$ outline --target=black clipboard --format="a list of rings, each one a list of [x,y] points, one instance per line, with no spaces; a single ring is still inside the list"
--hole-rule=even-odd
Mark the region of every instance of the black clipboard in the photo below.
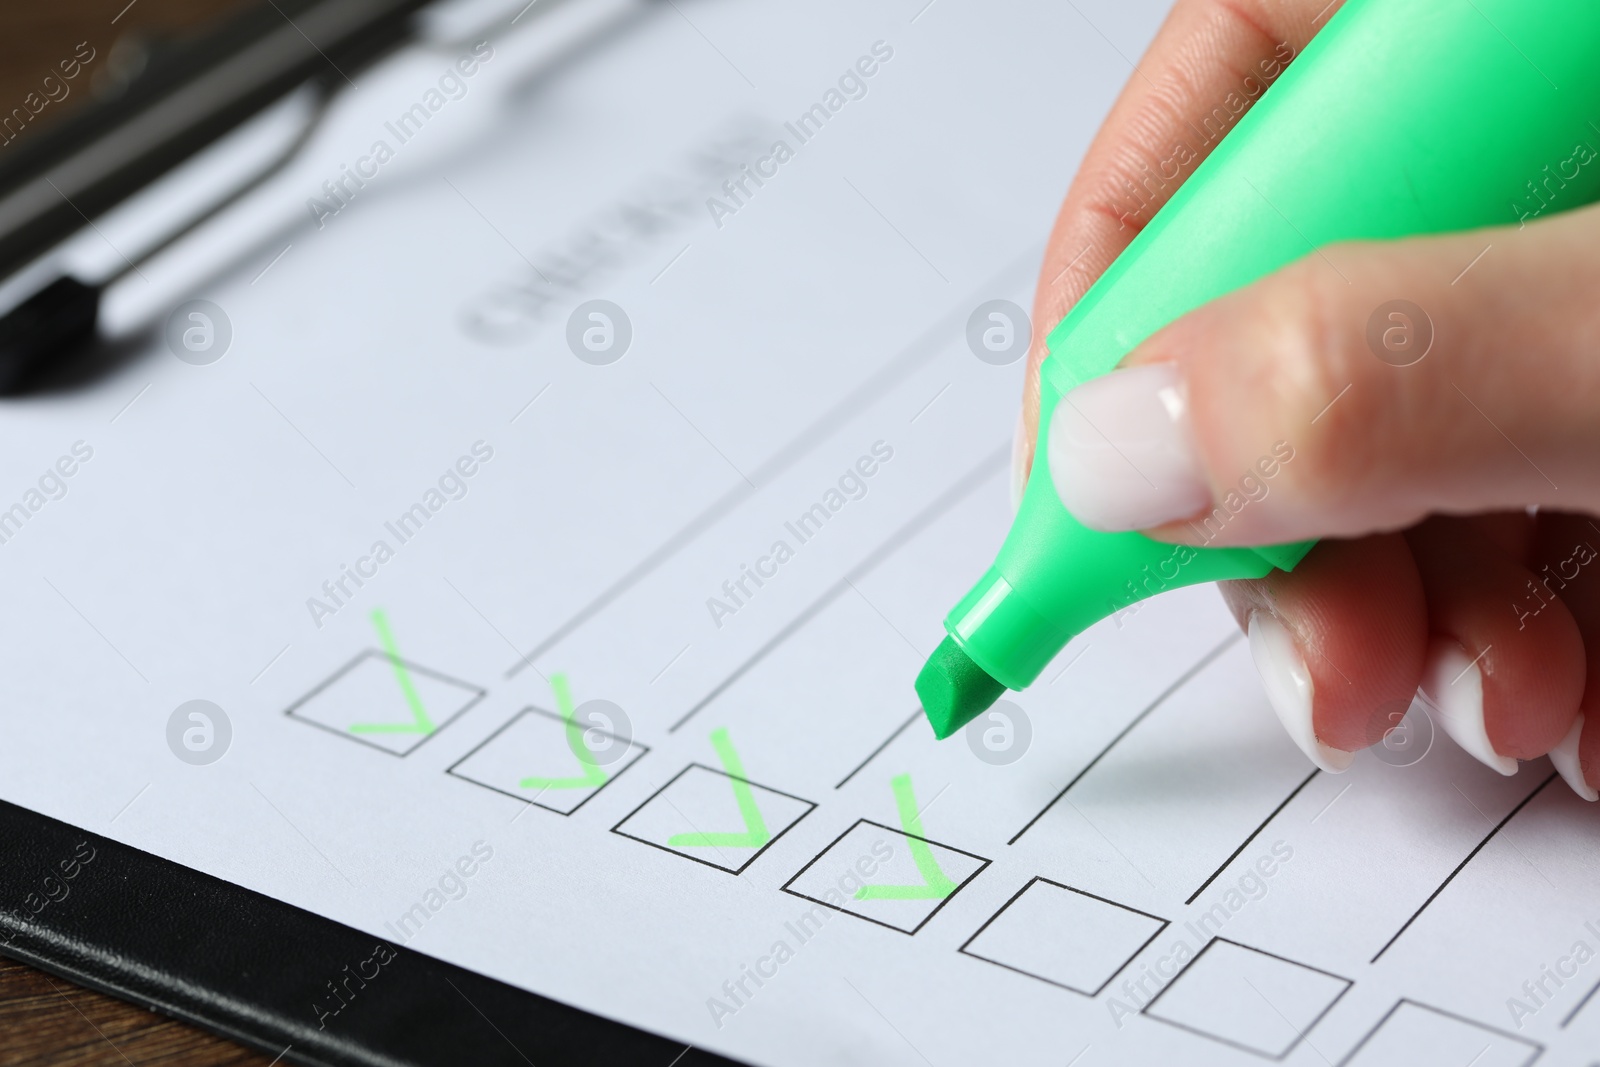
[[[332,1067],[438,1067],[463,1064],[504,1067],[648,1064],[657,1067],[711,1067],[735,1062],[526,991],[411,950],[234,884],[9,803],[0,804],[0,921],[0,953],[79,984],[192,1023],[290,1063]]]

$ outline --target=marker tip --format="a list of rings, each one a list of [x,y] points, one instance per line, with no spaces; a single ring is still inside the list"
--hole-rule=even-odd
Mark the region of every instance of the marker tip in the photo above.
[[[1005,686],[990,676],[969,657],[953,639],[947,636],[929,658],[916,680],[915,687],[925,714],[938,739],[947,738],[992,705],[1006,690]]]

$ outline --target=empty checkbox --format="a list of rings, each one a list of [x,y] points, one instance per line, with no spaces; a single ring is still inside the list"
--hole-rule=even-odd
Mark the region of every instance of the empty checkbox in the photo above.
[[[962,953],[1090,997],[1098,995],[1112,979],[1168,925],[1163,919],[1036,876],[977,931],[960,949]]]
[[[1145,1015],[1270,1059],[1280,1059],[1287,1055],[1349,988],[1351,981],[1265,952],[1219,939],[1211,941],[1144,1009]]]
[[[1469,1063],[1474,1067],[1526,1067],[1541,1053],[1542,1045],[1409,1000],[1400,1000],[1343,1062],[1340,1067],[1457,1067]]]

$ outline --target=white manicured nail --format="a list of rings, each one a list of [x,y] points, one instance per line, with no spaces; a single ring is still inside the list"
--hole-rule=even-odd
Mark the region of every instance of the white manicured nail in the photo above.
[[[1585,719],[1581,713],[1561,743],[1549,753],[1549,758],[1566,783],[1583,799],[1590,802],[1600,801],[1600,793],[1586,782],[1579,759],[1579,742]]]
[[[1185,389],[1173,364],[1164,363],[1109,372],[1072,390],[1057,403],[1049,426],[1048,457],[1053,482],[1063,503],[1084,526],[1107,531],[1143,529],[1196,514],[1211,503],[1211,495],[1200,466],[1192,432]]]
[[[1444,732],[1471,756],[1503,775],[1514,775],[1519,767],[1516,759],[1496,754],[1487,736],[1484,716],[1482,675],[1477,661],[1455,640],[1435,637],[1430,643],[1425,661],[1420,692]]]
[[[1248,639],[1253,660],[1271,705],[1289,736],[1316,766],[1327,772],[1338,773],[1349,769],[1355,754],[1324,745],[1316,736],[1313,724],[1313,681],[1305,662],[1287,628],[1269,613],[1259,611],[1251,615],[1248,625]]]

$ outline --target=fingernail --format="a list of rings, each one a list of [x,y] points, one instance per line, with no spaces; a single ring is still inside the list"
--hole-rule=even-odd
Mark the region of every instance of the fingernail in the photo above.
[[[1014,516],[1020,506],[1021,498],[1027,482],[1027,462],[1025,456],[1027,441],[1025,420],[1019,411],[1013,439],[1010,492],[1011,504]]]
[[[1143,529],[1193,515],[1210,503],[1210,493],[1200,467],[1189,417],[1186,391],[1173,364],[1163,363],[1114,371],[1075,388],[1060,399],[1052,417],[1048,443],[1051,474],[1062,503],[1086,526],[1106,531]]]
[[[1516,759],[1496,754],[1487,736],[1484,716],[1482,675],[1477,662],[1458,641],[1446,638],[1434,638],[1430,643],[1424,666],[1420,691],[1446,734],[1471,756],[1503,775],[1514,775],[1518,768]]]
[[[1290,738],[1318,768],[1331,773],[1338,773],[1349,769],[1355,754],[1325,745],[1316,736],[1313,724],[1313,679],[1288,629],[1269,613],[1257,611],[1250,616],[1247,629],[1251,654],[1270,703]]]
[[[1581,713],[1561,743],[1549,753],[1549,758],[1566,783],[1583,799],[1590,802],[1600,801],[1600,793],[1585,780],[1579,758],[1579,742],[1585,719]]]

